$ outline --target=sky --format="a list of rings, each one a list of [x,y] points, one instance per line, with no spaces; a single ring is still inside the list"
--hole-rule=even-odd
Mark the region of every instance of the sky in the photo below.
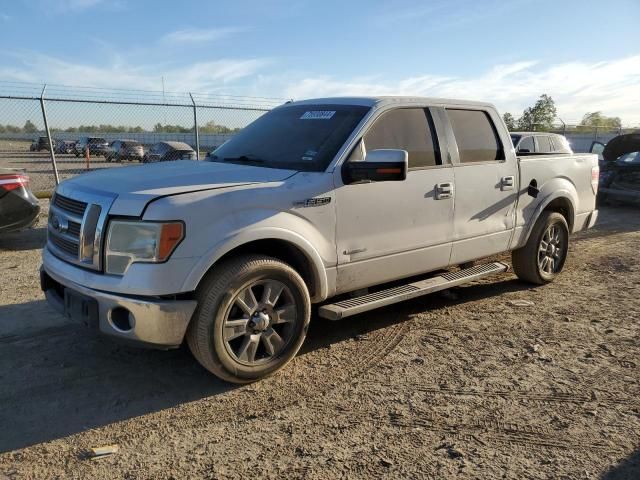
[[[343,95],[415,95],[488,101],[517,117],[543,93],[551,95],[557,103],[559,117],[567,123],[577,123],[586,112],[597,111],[622,118],[624,125],[640,125],[640,0],[434,0],[430,1],[298,0],[280,1],[236,0],[231,2],[136,0],[0,0],[0,80],[159,91],[164,77],[165,90],[297,99]]]

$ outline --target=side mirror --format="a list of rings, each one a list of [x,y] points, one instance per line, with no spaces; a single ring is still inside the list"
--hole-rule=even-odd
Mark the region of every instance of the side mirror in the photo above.
[[[402,181],[406,179],[408,170],[408,154],[406,150],[392,149],[379,149],[368,152],[363,161],[351,161],[346,164],[346,183],[367,182],[396,181]]]

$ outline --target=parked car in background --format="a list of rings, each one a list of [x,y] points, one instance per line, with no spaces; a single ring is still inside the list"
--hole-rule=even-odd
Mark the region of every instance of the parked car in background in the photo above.
[[[49,144],[48,137],[44,136],[41,136],[31,142],[30,151],[34,151],[38,152],[44,150],[49,151],[50,147]],[[56,141],[52,139],[53,146],[55,152],[56,145]]]
[[[64,140],[57,140],[56,144],[54,149],[55,153],[64,154],[70,154],[75,153],[75,149],[76,141]]]
[[[84,155],[88,146],[90,155],[98,156],[103,155],[108,151],[109,145],[105,139],[101,137],[81,137],[77,142],[75,146],[75,153],[77,157]]]
[[[0,234],[21,229],[27,228],[34,224],[37,220],[40,209],[38,201],[30,190],[29,183],[29,177],[21,171],[9,169],[0,168]]]
[[[567,139],[562,135],[552,133],[536,132],[514,132],[510,134],[517,155],[533,155],[538,154],[542,155],[553,154],[572,154],[573,152]]]
[[[640,133],[621,135],[614,138],[606,144],[599,142],[594,142],[591,147],[591,153],[599,154],[600,162],[600,187],[598,197],[600,201],[612,200],[627,203],[640,204]]]
[[[165,141],[154,144],[144,156],[143,163],[161,162],[179,160],[196,160],[196,153],[192,147],[183,142],[168,141]]]
[[[144,154],[144,150],[143,146],[140,142],[133,140],[116,140],[110,144],[108,149],[105,153],[105,159],[109,162],[114,161],[119,162],[123,160],[133,161],[132,160],[142,161]]]

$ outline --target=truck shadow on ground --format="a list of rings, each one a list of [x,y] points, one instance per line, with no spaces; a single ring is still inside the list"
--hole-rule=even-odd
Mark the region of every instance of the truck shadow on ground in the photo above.
[[[5,329],[0,339],[0,401],[3,407],[0,416],[3,433],[0,437],[0,451],[8,451],[47,441],[209,397],[223,395],[238,387],[219,380],[202,368],[191,356],[186,347],[170,351],[145,350],[127,346],[96,335],[83,327],[60,320],[57,327],[23,330],[13,334]],[[339,322],[331,322],[315,317],[300,355],[301,368],[313,368],[313,364],[305,365],[305,354],[404,321],[419,313],[528,287],[514,280],[469,286],[458,299],[434,295],[395,305]],[[34,301],[27,304],[0,306],[0,319],[12,319],[28,310],[37,316],[56,315],[49,311],[44,301]],[[38,324],[47,325],[40,318]]]

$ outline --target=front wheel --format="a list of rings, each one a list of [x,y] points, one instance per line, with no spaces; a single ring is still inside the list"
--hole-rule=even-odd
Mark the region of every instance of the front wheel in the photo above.
[[[543,212],[534,227],[525,246],[512,252],[512,260],[515,273],[522,280],[541,285],[553,281],[563,268],[567,256],[569,243],[569,230],[565,217],[556,212]]]
[[[187,334],[187,342],[195,358],[207,369],[222,379],[234,383],[247,383],[269,376],[285,366],[297,353],[305,339],[310,319],[310,298],[305,282],[294,269],[282,261],[266,256],[251,255],[231,259],[215,267],[197,291],[198,307],[191,321]]]

